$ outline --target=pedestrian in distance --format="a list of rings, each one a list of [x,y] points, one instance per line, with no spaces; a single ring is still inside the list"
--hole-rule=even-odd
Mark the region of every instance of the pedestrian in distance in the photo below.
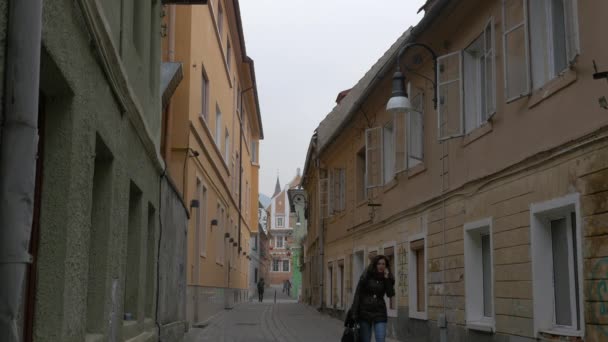
[[[264,291],[265,287],[265,283],[263,278],[260,278],[260,279],[257,284],[257,288],[259,300],[259,302],[263,302]]]
[[[284,280],[283,285],[282,292],[285,293],[286,293],[287,287],[287,280]]]
[[[289,281],[291,280],[286,280],[285,284],[288,297],[289,295],[290,297],[290,290],[292,286],[291,282]]]
[[[386,303],[384,299],[385,295],[390,298],[394,297],[395,293],[394,287],[395,279],[390,270],[390,263],[388,258],[383,255],[379,255],[373,258],[369,266],[360,279],[358,283],[352,305],[348,315],[347,319],[358,324],[359,328],[358,334],[360,342],[371,342],[372,330],[375,337],[376,342],[385,342],[387,319],[387,310]]]

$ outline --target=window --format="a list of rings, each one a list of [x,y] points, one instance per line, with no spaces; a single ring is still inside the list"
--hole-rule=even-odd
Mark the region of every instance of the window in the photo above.
[[[258,235],[256,234],[252,236],[252,240],[251,242],[253,251],[257,251],[258,249]]]
[[[461,72],[462,67],[461,60],[461,52],[457,51],[446,55],[438,57],[437,64],[438,86],[438,135],[440,140],[445,140],[462,135],[462,96],[461,98],[462,82]]]
[[[383,141],[383,158],[384,182],[385,184],[389,182],[393,179],[395,172],[395,148],[394,123],[395,122],[391,121],[383,127],[383,135],[382,133]]]
[[[381,127],[366,129],[366,158],[365,156],[366,164],[366,180],[367,188],[377,187],[383,185],[382,160],[382,135],[383,131]]]
[[[469,133],[486,122],[491,115],[495,112],[494,51],[494,39],[493,20],[490,20],[483,32],[476,40],[465,49],[463,53],[464,73],[464,113],[465,133]]]
[[[206,121],[204,122],[208,122],[209,118],[209,82],[207,75],[204,69],[203,69],[202,73],[201,82],[201,117]]]
[[[216,104],[216,117],[215,126],[216,130],[215,131],[215,142],[218,147],[220,147],[221,140],[222,124],[222,114],[221,112],[218,104]]]
[[[207,220],[206,210],[207,194],[207,188],[203,185],[201,180],[197,177],[197,191],[196,195],[199,202],[199,206],[196,210],[196,224],[198,237],[200,240],[199,252],[201,256],[206,256],[206,242],[207,234],[206,230]]]
[[[231,69],[231,58],[232,48],[229,40],[227,43],[226,64],[229,72]]]
[[[238,85],[235,94],[235,105],[238,117],[240,118],[241,116],[241,105],[242,101],[240,88]],[[235,79],[235,84],[236,82],[236,77]]]
[[[225,128],[225,141],[224,145],[225,149],[224,153],[224,157],[227,164],[230,162],[230,155],[231,157],[230,148],[230,135],[227,128],[226,130]]]
[[[407,168],[414,167],[423,161],[424,133],[423,115],[424,111],[424,94],[422,89],[410,86],[408,92],[411,98],[411,103],[415,111],[408,112],[407,133],[406,132],[407,142]]]
[[[580,335],[584,326],[582,284],[582,262],[579,194],[572,194],[565,197],[531,206],[531,238],[533,283],[534,321],[535,332],[545,331],[557,335]]]
[[[426,262],[425,239],[421,234],[417,234],[410,237],[410,246],[409,259],[408,263],[409,267],[409,286],[410,292],[409,301],[409,315],[411,318],[422,319],[427,319],[427,302],[426,279]]]
[[[141,293],[140,288],[140,270],[142,263],[141,257],[142,225],[142,214],[143,210],[142,197],[142,191],[132,182],[130,183],[127,236],[128,237],[127,246],[126,274],[124,282],[124,312],[132,313],[134,318],[138,318],[137,315]]]
[[[258,141],[254,140],[251,143],[251,159],[252,163],[259,163],[258,158]]]
[[[529,35],[530,39],[531,55],[532,85],[533,89],[538,89],[567,69],[577,53],[576,30],[574,25],[576,0],[537,0],[528,2],[530,18],[535,20],[530,20]]]
[[[330,193],[329,210],[331,214],[345,210],[346,174],[346,170],[343,168],[332,169],[332,171],[330,174],[330,185],[331,183]]]
[[[284,228],[284,217],[282,216],[277,216],[276,219],[276,227],[279,228]]]
[[[357,203],[367,200],[366,171],[366,155],[365,148],[362,148],[357,154],[356,161],[357,159],[356,166],[357,188]]]
[[[218,223],[216,237],[216,262],[221,265],[225,264],[224,263],[225,255],[225,237],[227,221],[225,217],[225,209],[218,203],[216,212],[218,219]]]
[[[282,263],[282,267],[283,265],[282,270],[284,272],[290,272],[290,260],[283,260]]]
[[[467,325],[470,329],[480,330],[489,332],[494,331],[493,286],[492,238],[491,219],[485,219],[473,223],[465,224],[464,228],[465,260],[466,321]]]
[[[279,272],[279,260],[277,259],[273,259],[272,270],[274,272]]]
[[[224,15],[223,6],[222,8],[221,0],[219,0],[218,3],[217,23],[219,32],[220,40],[223,40],[223,29],[224,19]]]
[[[284,236],[276,236],[275,239],[275,247],[278,248],[284,248]]]
[[[340,260],[336,263],[338,263],[337,282],[337,307],[342,308],[344,307],[344,260]]]
[[[573,63],[579,52],[579,44],[576,0],[504,0],[503,5],[503,49],[505,53],[505,90],[508,103],[529,94],[531,88],[538,89],[565,70]]]

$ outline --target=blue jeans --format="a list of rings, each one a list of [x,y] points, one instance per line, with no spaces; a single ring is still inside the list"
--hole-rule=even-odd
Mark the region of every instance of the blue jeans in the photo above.
[[[385,322],[378,322],[372,325],[372,323],[365,321],[359,321],[359,327],[360,325],[359,334],[359,341],[364,342],[371,342],[372,332],[372,327],[373,329],[376,342],[385,342],[386,331],[386,327],[387,323]]]

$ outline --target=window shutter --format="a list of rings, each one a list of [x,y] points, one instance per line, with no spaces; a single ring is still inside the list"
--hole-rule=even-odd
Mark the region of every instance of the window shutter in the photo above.
[[[328,172],[329,173],[328,178],[329,176],[328,183],[328,211],[327,215],[329,216],[333,215],[335,202],[334,200],[335,192],[335,186],[334,181],[335,183],[334,169],[329,169]]]
[[[382,127],[377,127],[366,130],[366,170],[367,188],[371,188],[381,186],[383,185],[382,154]]]
[[[398,172],[407,169],[407,130],[406,119],[407,113],[394,113],[394,138],[395,160],[395,171]]]
[[[568,61],[571,65],[574,63],[576,58],[580,52],[579,32],[578,25],[578,11],[577,0],[564,0],[565,12],[566,16],[567,44]]]
[[[438,121],[439,139],[444,140],[463,135],[463,112],[462,89],[462,72],[461,51],[457,51],[440,57],[438,59],[437,71],[438,75]]]
[[[495,69],[496,71],[495,58],[495,41],[494,18],[492,17],[487,24],[484,33],[484,61],[483,66],[485,69],[484,73],[485,77],[485,84],[484,88],[485,94],[485,108],[482,109],[482,121],[486,121],[494,115],[496,111],[496,76]]]
[[[528,0],[503,0],[503,45],[505,85],[505,96],[508,103],[518,99],[529,94],[531,85],[530,80],[529,53],[528,20]]]
[[[340,169],[340,207],[340,211],[344,211],[345,209],[345,202],[346,182],[346,169],[342,168],[343,169]]]
[[[328,217],[329,210],[329,179],[328,181],[327,176],[325,173],[324,178],[320,178],[319,183],[319,199],[320,213],[322,218]]]

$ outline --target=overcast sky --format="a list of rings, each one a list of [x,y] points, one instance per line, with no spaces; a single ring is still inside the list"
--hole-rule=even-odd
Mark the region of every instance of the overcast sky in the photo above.
[[[260,192],[272,196],[278,170],[282,187],[295,176],[296,168],[303,168],[310,137],[320,122],[334,107],[337,94],[341,91],[353,87],[357,82],[409,26],[414,25],[421,19],[423,12],[415,14],[425,0],[337,0],[315,1],[289,0],[241,0],[240,5],[248,56],[254,58],[265,139],[260,143]]]

